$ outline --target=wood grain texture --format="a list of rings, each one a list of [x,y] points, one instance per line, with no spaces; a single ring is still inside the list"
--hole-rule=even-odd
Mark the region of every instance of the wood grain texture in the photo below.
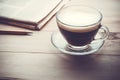
[[[114,80],[112,79],[118,80],[120,79],[120,75],[119,77],[120,72],[118,71],[120,66],[120,57],[104,55],[95,56],[97,55],[81,56],[69,56],[61,54],[52,54],[54,55],[48,54],[35,54],[17,53],[1,53],[0,56],[0,76],[5,77],[9,77],[16,78],[24,80]]]

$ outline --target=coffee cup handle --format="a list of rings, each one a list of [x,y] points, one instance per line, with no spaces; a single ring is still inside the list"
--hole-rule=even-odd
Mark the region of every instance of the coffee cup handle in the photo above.
[[[101,25],[100,30],[99,28],[98,32],[95,37],[95,40],[106,40],[108,38],[109,34],[109,29],[105,26]]]

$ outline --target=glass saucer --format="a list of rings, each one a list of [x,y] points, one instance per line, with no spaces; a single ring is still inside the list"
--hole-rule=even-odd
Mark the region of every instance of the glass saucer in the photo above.
[[[61,34],[60,32],[53,32],[51,36],[51,41],[54,46],[60,51],[63,53],[73,55],[85,55],[94,53],[98,51],[103,45],[105,41],[103,40],[95,40],[91,42],[92,43],[88,45],[90,46],[86,49],[84,50],[79,50],[75,51],[77,50],[72,50],[67,47],[68,45],[68,44]]]

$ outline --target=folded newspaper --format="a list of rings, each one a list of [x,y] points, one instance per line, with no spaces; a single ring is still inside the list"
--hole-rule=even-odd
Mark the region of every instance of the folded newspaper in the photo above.
[[[39,30],[47,23],[58,10],[69,0],[0,0],[0,23],[1,23],[17,26],[26,28],[30,29]]]

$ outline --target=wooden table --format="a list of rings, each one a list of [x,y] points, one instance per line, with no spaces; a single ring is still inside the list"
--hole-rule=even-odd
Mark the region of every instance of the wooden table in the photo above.
[[[0,35],[0,80],[120,80],[120,5],[120,0],[88,0],[90,1],[84,0],[71,0],[74,2],[76,1],[80,3],[90,5],[95,7],[102,12],[104,17],[102,23],[108,27],[110,31],[110,35],[108,39],[106,41],[104,45],[99,51],[94,54],[86,56],[75,56],[65,55],[63,54],[59,51],[52,45],[50,40],[52,32],[57,31],[58,29],[55,21],[55,17],[53,17],[47,25],[40,31],[33,31],[33,34],[29,35],[30,36],[12,35]],[[7,28],[23,30],[21,28],[0,24],[0,28]]]

